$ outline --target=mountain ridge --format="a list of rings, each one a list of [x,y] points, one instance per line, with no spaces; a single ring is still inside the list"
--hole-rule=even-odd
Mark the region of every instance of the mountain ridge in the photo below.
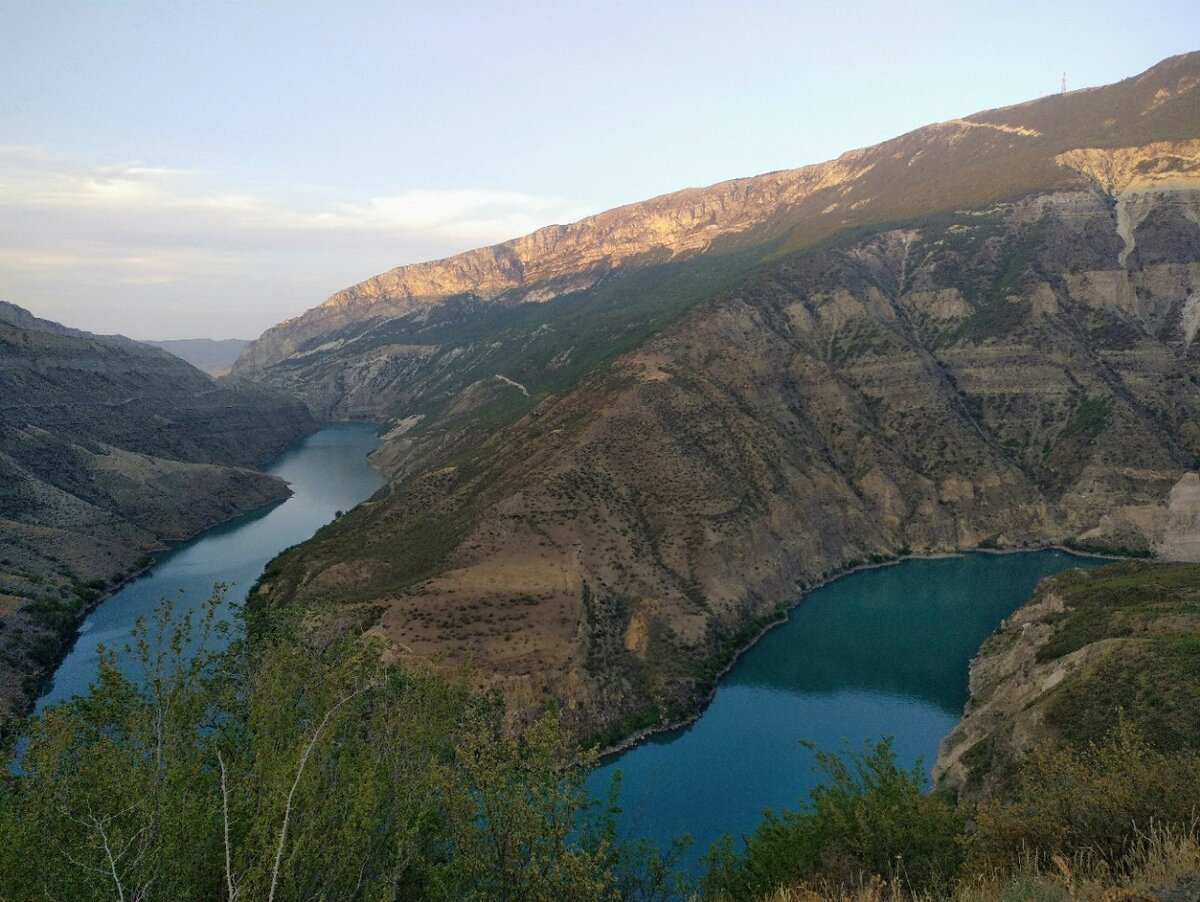
[[[248,340],[240,339],[201,339],[140,340],[141,344],[159,348],[177,356],[212,376],[221,376],[227,374]]]
[[[140,343],[123,335],[117,334],[100,335],[71,327],[53,321],[38,317],[28,310],[10,302],[0,300],[0,322],[13,327],[32,331],[61,336],[66,336],[107,343],[128,349],[135,347]]]
[[[760,196],[775,197],[775,207],[789,197],[800,196],[853,177],[848,165],[856,151],[833,160],[805,167],[723,182],[703,188],[689,188],[608,210],[568,225],[549,225],[524,236],[433,261],[401,266],[336,293],[315,309],[274,327],[264,335],[305,325],[307,317],[325,326],[329,320],[339,321],[340,308],[368,308],[381,303],[393,313],[415,312],[453,295],[468,292],[492,299],[529,286],[521,301],[542,300],[594,285],[604,270],[630,258],[664,248],[674,254],[702,249],[715,238],[759,224],[765,216],[755,217],[752,212],[763,205]],[[277,350],[263,357],[252,351],[233,367],[236,374],[281,359]],[[560,246],[584,259],[583,265],[571,270],[555,264]],[[663,239],[676,238],[675,244],[661,243]],[[634,210],[633,224],[627,221]]]
[[[1200,130],[1200,54],[1189,54],[1114,85],[926,127],[868,150],[858,181],[819,189],[763,221],[671,258],[655,254],[608,269],[593,285],[534,303],[468,292],[390,315],[386,300],[299,342],[298,352],[243,376],[294,394],[323,415],[380,417],[390,427],[375,458],[390,480],[386,491],[270,565],[251,603],[257,617],[291,605],[365,620],[400,654],[474,661],[520,717],[555,697],[577,735],[612,739],[694,713],[723,664],[794,600],[798,590],[854,565],[904,554],[1057,544],[1134,554],[1194,554],[1197,511],[1185,477],[1200,456],[1200,358],[1193,342],[1200,319],[1200,195],[1195,153]],[[1138,177],[1112,194],[1089,167],[1119,160]]]
[[[1038,142],[1064,130],[1059,122],[1040,123],[1042,128],[987,119],[1005,119],[1018,110],[1044,114],[1046,108],[1088,103],[1095,92],[1125,87],[1134,92],[1143,81],[1156,85],[1147,114],[1168,105],[1159,95],[1191,95],[1192,107],[1200,114],[1193,72],[1200,52],[1169,58],[1144,73],[1109,87],[1069,92],[924,126],[877,145],[848,151],[829,161],[721,182],[702,188],[687,188],[599,213],[569,225],[550,225],[522,237],[429,262],[400,266],[336,293],[319,306],[274,327],[248,346],[232,371],[243,376],[300,350],[313,335],[352,322],[363,312],[392,316],[418,310],[465,291],[506,303],[546,299],[587,287],[630,257],[662,250],[674,254],[692,252],[713,240],[763,223],[781,208],[840,187],[845,195],[892,150],[903,153],[906,146],[937,134],[952,144],[978,138],[981,131]],[[869,196],[844,203],[841,196],[822,206],[820,219],[841,209],[842,221],[828,223],[800,241],[805,244],[871,218],[853,214],[872,203]],[[584,262],[573,269],[556,268],[553,254],[561,240]],[[760,215],[721,218],[727,200]],[[1015,189],[1001,182],[984,203]],[[1168,88],[1170,73],[1182,66],[1186,73]],[[923,154],[908,154],[907,166],[913,166]],[[1043,183],[1056,183],[1043,169],[1038,174]],[[714,228],[703,229],[706,218]],[[687,222],[700,225],[689,231]]]

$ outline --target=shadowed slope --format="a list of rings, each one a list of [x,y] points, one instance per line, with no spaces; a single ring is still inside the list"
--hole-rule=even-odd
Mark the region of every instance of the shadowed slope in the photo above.
[[[270,566],[256,599],[261,613],[284,604],[361,606],[401,653],[475,658],[520,711],[557,696],[580,733],[613,735],[694,710],[720,667],[807,584],[849,565],[898,553],[1064,542],[1144,553],[1193,554],[1199,494],[1184,475],[1200,453],[1200,372],[1192,347],[1200,317],[1200,182],[1200,55],[1192,53],[1126,82],[932,126],[840,159],[846,179],[791,196],[755,223],[717,236],[705,249],[653,244],[617,265],[582,269],[595,284],[539,303],[519,303],[534,282],[493,294],[474,290],[439,301],[337,299],[265,339],[259,350],[291,333],[304,347],[265,369],[243,368],[265,383],[297,391],[317,411],[394,418],[378,460],[391,477],[390,489]],[[687,192],[605,214],[640,222]],[[811,178],[808,168],[749,180],[762,190]],[[301,333],[327,315],[360,317],[308,340]],[[373,283],[382,290],[412,274],[403,268]]]

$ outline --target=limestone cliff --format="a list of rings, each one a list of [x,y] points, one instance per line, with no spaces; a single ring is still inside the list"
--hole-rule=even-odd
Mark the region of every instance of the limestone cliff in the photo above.
[[[841,159],[836,179],[766,208],[743,204],[700,248],[695,216],[642,256],[624,257],[594,280],[596,258],[579,251],[580,268],[523,261],[518,291],[472,268],[451,284],[403,270],[293,322],[246,350],[238,371],[264,384],[294,392],[322,414],[387,417],[393,425],[376,459],[390,476],[390,491],[273,563],[254,603],[368,612],[399,653],[474,660],[520,712],[556,695],[580,735],[615,735],[691,712],[725,662],[806,585],[850,565],[902,553],[1062,542],[1141,553],[1193,554],[1199,517],[1188,475],[1200,454],[1200,358],[1193,342],[1200,314],[1200,187],[1193,164],[1200,127],[1199,55],[1193,53],[1117,85],[941,123]],[[650,210],[683,203],[672,195],[612,214],[639,235]],[[1093,160],[1112,157],[1108,172],[1172,173],[1171,179],[1100,180]],[[586,281],[549,300],[536,293],[568,276]],[[759,186],[791,184],[821,169],[772,174]],[[292,341],[296,352],[265,366]]]
[[[1010,790],[1016,770],[1035,750],[1066,742],[1077,747],[1103,738],[1120,709],[1152,745],[1168,752],[1200,746],[1200,678],[1195,665],[1195,644],[1200,621],[1200,566],[1140,563],[1064,573],[1044,580],[1031,600],[1006,620],[986,642],[970,666],[970,698],[960,724],[942,743],[933,776],[939,784],[971,800],[1001,796]]]
[[[592,287],[613,271],[639,258],[660,260],[706,249],[716,238],[745,230],[768,219],[782,207],[861,176],[872,164],[862,164],[863,151],[854,151],[827,163],[679,192],[613,210],[565,226],[553,225],[518,239],[441,260],[398,267],[335,294],[317,308],[273,328],[246,349],[233,371],[242,374],[276,363],[293,353],[322,349],[322,345],[311,346],[311,340],[364,318],[388,317],[423,311],[450,297],[468,293],[480,299],[505,305],[542,301]]]

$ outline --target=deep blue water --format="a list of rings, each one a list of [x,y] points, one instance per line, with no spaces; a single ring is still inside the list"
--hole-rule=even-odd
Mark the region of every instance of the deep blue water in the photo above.
[[[284,549],[308,538],[321,526],[332,520],[338,510],[348,510],[371,495],[384,481],[367,460],[367,454],[379,445],[374,424],[337,422],[294,444],[263,469],[290,482],[293,495],[279,504],[259,510],[212,529],[185,543],[158,555],[151,571],[131,581],[96,607],[81,624],[79,639],[56,671],[51,688],[37,701],[37,710],[75,694],[83,694],[97,674],[98,644],[119,649],[127,642],[136,617],[151,612],[165,596],[173,599],[176,611],[199,607],[210,597],[215,582],[230,584],[221,614],[228,614],[232,605],[241,603],[268,561]]]
[[[695,842],[683,863],[695,874],[703,851],[723,832],[739,838],[753,831],[766,808],[796,808],[819,778],[813,754],[800,743],[809,739],[820,750],[861,749],[864,741],[892,736],[899,761],[909,768],[921,758],[926,774],[932,768],[939,740],[954,728],[967,698],[968,664],[986,637],[1029,596],[1042,577],[1064,569],[1107,563],[1054,550],[1014,554],[974,553],[952,558],[906,560],[891,566],[854,572],[809,593],[784,624],[769,632],[721,679],[711,704],[690,727],[653,736],[599,766],[588,779],[592,792],[601,797],[616,769],[622,771],[620,828],[627,837],[649,837],[664,845],[678,833],[689,833]]]

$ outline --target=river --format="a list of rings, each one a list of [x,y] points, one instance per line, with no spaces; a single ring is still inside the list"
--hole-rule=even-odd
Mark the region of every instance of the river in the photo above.
[[[264,470],[289,482],[294,493],[281,503],[246,514],[157,555],[151,570],[125,585],[90,612],[81,625],[78,639],[53,675],[53,683],[37,703],[37,709],[85,691],[97,674],[99,644],[118,649],[127,641],[137,616],[150,613],[163,598],[172,598],[177,611],[198,607],[210,597],[215,582],[230,584],[224,601],[225,615],[232,605],[241,603],[268,561],[285,548],[309,538],[317,529],[372,495],[383,483],[382,475],[370,465],[366,455],[378,445],[374,423],[335,423],[299,441],[275,458]]]
[[[922,759],[926,772],[932,765],[940,738],[953,728],[966,702],[968,663],[988,634],[1027,598],[1042,577],[1069,567],[1097,565],[1106,561],[1047,550],[1016,554],[969,554],[952,558],[917,559],[849,574],[807,594],[786,623],[770,631],[723,677],[709,707],[689,727],[653,736],[603,763],[589,776],[589,788],[600,798],[617,768],[623,773],[619,827],[626,837],[647,837],[663,845],[678,833],[689,832],[694,842],[682,865],[695,875],[707,846],[723,832],[738,837],[755,829],[764,808],[796,807],[818,778],[812,753],[800,743],[810,739],[818,749],[833,750],[892,735],[899,760],[908,767]],[[295,444],[264,469],[290,482],[294,493],[287,501],[228,522],[156,557],[152,570],[122,587],[86,616],[77,641],[54,675],[52,687],[38,700],[38,708],[85,691],[97,673],[98,645],[120,648],[138,616],[151,612],[164,596],[175,599],[176,609],[199,607],[219,581],[230,585],[224,606],[240,604],[270,558],[368,497],[383,483],[365,457],[379,443],[371,424],[338,423]]]
[[[600,798],[618,768],[622,777],[618,826],[625,837],[648,837],[663,847],[675,835],[688,832],[694,841],[682,864],[695,875],[708,845],[724,832],[739,838],[755,829],[765,808],[796,808],[819,778],[813,754],[800,743],[809,739],[819,750],[862,749],[864,741],[891,735],[899,762],[910,768],[920,759],[926,774],[932,768],[939,740],[954,728],[967,698],[968,664],[986,637],[1029,596],[1042,577],[1070,567],[1093,566],[1109,561],[1045,550],[1010,554],[973,553],[949,558],[916,559],[848,574],[807,594],[785,623],[769,632],[722,678],[712,700],[699,719],[685,728],[653,736],[603,763],[590,775],[589,788]]]

